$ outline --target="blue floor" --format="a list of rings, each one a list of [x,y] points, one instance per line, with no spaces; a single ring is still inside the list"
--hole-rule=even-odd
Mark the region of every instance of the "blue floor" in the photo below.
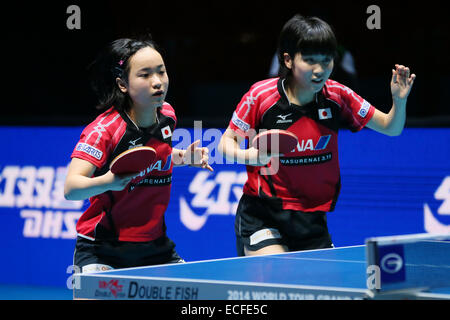
[[[40,287],[34,286],[16,285],[12,285],[0,284],[0,300],[72,300],[73,296],[73,291],[66,288]]]

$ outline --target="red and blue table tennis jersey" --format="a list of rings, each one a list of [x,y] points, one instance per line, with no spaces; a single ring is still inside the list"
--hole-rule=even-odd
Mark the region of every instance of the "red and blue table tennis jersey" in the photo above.
[[[296,148],[279,159],[279,167],[277,173],[273,175],[261,174],[261,167],[247,166],[248,179],[244,186],[244,193],[253,196],[259,196],[275,203],[285,210],[297,210],[306,212],[323,211],[333,211],[340,191],[340,174],[338,154],[338,128],[346,128],[354,132],[361,130],[373,116],[375,108],[349,88],[333,80],[328,80],[313,102],[303,106],[299,106],[289,102],[284,86],[284,79],[278,78],[273,78],[255,83],[243,97],[237,107],[229,124],[229,128],[241,136],[249,138],[249,132],[265,129],[283,129],[292,132],[300,139]],[[273,167],[272,163],[268,165]]]
[[[122,241],[140,242],[153,240],[163,235],[165,231],[164,214],[169,202],[172,177],[172,134],[176,125],[176,118],[174,110],[168,103],[164,103],[162,107],[158,108],[158,122],[148,128],[143,129],[134,124],[125,112],[119,112],[112,107],[100,115],[84,129],[71,157],[78,158],[88,161],[96,166],[95,176],[99,176],[107,172],[111,161],[122,152],[137,146],[150,146],[156,150],[157,155],[152,164],[136,178],[132,180],[123,191],[109,191],[90,198],[90,205],[77,222],[77,231],[78,235],[92,240],[102,238],[112,238]]]

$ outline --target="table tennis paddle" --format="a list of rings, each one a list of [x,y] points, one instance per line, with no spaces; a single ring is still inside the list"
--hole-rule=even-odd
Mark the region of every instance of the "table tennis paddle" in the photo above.
[[[117,174],[122,174],[137,173],[142,171],[146,169],[152,163],[156,156],[156,152],[154,148],[146,146],[140,146],[125,151],[120,154],[114,158],[110,165],[110,169],[112,173]]]
[[[296,135],[286,130],[272,129],[258,134],[253,138],[252,142],[252,146],[256,148],[261,151],[268,152],[266,153],[274,152],[283,154],[291,152],[298,144],[298,139]]]

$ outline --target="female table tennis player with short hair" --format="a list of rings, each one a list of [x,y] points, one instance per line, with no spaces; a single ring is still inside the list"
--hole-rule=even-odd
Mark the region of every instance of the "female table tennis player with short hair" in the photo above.
[[[164,214],[169,202],[173,166],[186,164],[212,170],[208,163],[208,149],[198,147],[199,141],[195,142],[185,150],[172,149],[171,137],[177,121],[174,109],[165,100],[169,82],[165,64],[154,42],[150,40],[118,39],[110,44],[91,66],[93,78],[92,86],[99,99],[99,107],[107,109],[82,131],[81,137],[72,154],[65,185],[65,197],[70,200],[83,200],[89,198],[90,204],[77,223],[77,239],[74,257],[74,264],[80,271],[85,272],[136,266],[159,264],[183,261],[174,249],[175,245],[165,234]],[[137,146],[149,146],[155,149],[157,154],[153,163],[137,178],[136,173],[125,175],[115,175],[109,169],[109,165],[116,156],[124,151]]]
[[[356,132],[366,126],[381,133],[391,136],[399,135],[404,127],[407,99],[416,76],[406,66],[398,65],[392,70],[391,91],[393,104],[389,114],[381,112],[346,86],[330,79],[337,47],[337,42],[331,27],[319,18],[296,15],[283,26],[279,39],[278,56],[280,63],[280,77],[261,81],[254,84],[241,100],[218,147],[227,159],[247,164],[248,177],[238,206],[235,223],[238,255],[272,254],[280,252],[333,247],[326,220],[326,212],[333,211],[340,189],[340,176],[338,159],[337,134],[339,128],[344,127]],[[286,154],[273,153],[268,155],[252,147],[245,149],[240,148],[241,142],[259,129],[285,129],[297,135],[299,142],[296,149]],[[274,167],[273,163],[278,163],[276,174],[264,174],[261,168]]]

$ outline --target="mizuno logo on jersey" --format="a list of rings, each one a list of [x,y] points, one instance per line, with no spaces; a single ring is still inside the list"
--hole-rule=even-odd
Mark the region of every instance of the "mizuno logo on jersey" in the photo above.
[[[280,123],[292,123],[293,121],[292,119],[288,119],[286,118],[292,115],[292,113],[288,113],[290,114],[282,115],[278,115],[277,117],[281,119],[276,122],[277,124]]]
[[[129,141],[130,144],[129,149],[134,148],[140,146],[142,146],[142,143],[138,144],[135,144],[142,138],[140,137],[134,140]]]

